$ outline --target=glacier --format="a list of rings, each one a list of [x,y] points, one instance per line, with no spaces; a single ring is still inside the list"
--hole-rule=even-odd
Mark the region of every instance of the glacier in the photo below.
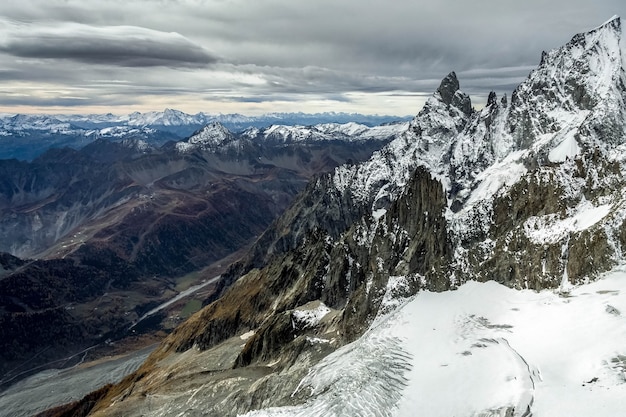
[[[511,289],[495,282],[467,282],[454,291],[439,293],[425,291],[407,299],[394,311],[378,318],[366,333],[356,341],[339,349],[314,366],[297,388],[311,397],[302,405],[253,411],[244,415],[248,417],[368,415],[390,417],[511,416],[616,416],[622,414],[626,389],[626,319],[621,312],[626,312],[626,266],[622,265],[607,273],[595,282],[575,287],[566,294],[553,290],[536,291]]]

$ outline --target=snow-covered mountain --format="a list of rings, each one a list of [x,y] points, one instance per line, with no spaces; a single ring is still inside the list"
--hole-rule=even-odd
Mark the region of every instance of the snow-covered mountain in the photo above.
[[[194,149],[205,149],[207,150],[214,149],[227,144],[235,140],[235,136],[226,128],[221,124],[217,122],[212,122],[186,140],[182,141],[176,143],[176,149],[180,152],[188,152]]]
[[[15,115],[6,115],[0,119],[0,136],[10,136],[14,132],[19,134],[29,130],[34,130],[45,131],[53,133],[67,133],[78,129],[77,127],[72,125],[70,122],[61,120],[54,117],[43,115],[34,115],[19,114]]]
[[[369,127],[365,125],[354,123],[339,124],[331,123],[309,126],[298,126],[276,125],[261,129],[254,127],[248,128],[240,134],[234,134],[219,122],[212,122],[195,133],[187,139],[176,143],[175,147],[178,152],[185,153],[198,149],[212,151],[235,149],[240,150],[245,144],[268,147],[295,144],[317,144],[331,141],[349,143],[353,143],[373,141],[384,143],[404,133],[408,127],[408,122]]]
[[[222,277],[230,286],[222,295],[175,330],[136,373],[104,393],[92,413],[99,416],[148,415],[340,416],[349,415],[398,416],[444,416],[619,415],[626,392],[624,313],[626,294],[626,63],[620,19],[616,16],[599,27],[573,37],[565,46],[543,54],[539,66],[508,98],[490,94],[487,106],[476,112],[454,73],[450,73],[405,131],[363,163],[340,166],[332,173],[314,178],[287,211],[259,239],[249,253]],[[289,141],[319,134],[310,130],[273,128]]]
[[[335,123],[327,123],[309,126],[305,126],[297,125],[293,126],[285,125],[273,125],[264,129],[250,128],[241,133],[241,137],[272,143],[316,142],[336,140],[353,141],[378,140],[386,140],[396,136],[405,131],[408,127],[408,122],[402,123],[393,123],[371,127],[361,124],[353,122],[343,124]]]
[[[172,109],[165,109],[164,111],[138,112],[120,116],[111,114],[69,115],[54,115],[0,114],[0,134],[6,136],[15,131],[39,130],[43,131],[63,129],[77,131],[111,127],[167,127],[171,128],[180,127],[188,127],[195,130],[213,122],[219,123],[236,132],[251,127],[257,127],[261,128],[273,125],[311,125],[327,123],[335,123],[339,124],[354,123],[363,124],[370,127],[397,121],[408,120],[407,116],[383,116],[328,112],[312,114],[302,113],[271,113],[258,116],[247,116],[239,114],[213,114],[200,112],[193,115]]]
[[[128,125],[135,126],[148,126],[152,125],[171,126],[200,125],[205,124],[209,121],[203,113],[199,113],[195,115],[190,115],[180,111],[171,109],[166,109],[162,112],[149,112],[145,113],[135,112],[123,118],[122,120],[128,119]]]
[[[275,113],[259,116],[246,116],[238,114],[215,114],[199,113],[192,115],[176,110],[166,109],[162,112],[133,113],[128,115],[118,116],[112,114],[70,115],[50,115],[0,114],[0,138],[2,142],[0,153],[0,160],[13,158],[31,160],[52,147],[69,147],[78,149],[93,141],[103,138],[118,141],[129,139],[140,139],[156,147],[160,146],[170,141],[179,141],[195,134],[206,126],[214,123],[218,123],[234,133],[248,129],[248,133],[258,129],[264,129],[272,125],[280,125],[284,126],[347,123],[358,123],[369,127],[399,120],[409,120],[401,117],[335,113],[306,114],[302,113]],[[347,136],[340,132],[335,132],[335,136],[342,135],[344,140]]]
[[[618,236],[626,205],[619,191],[623,183],[626,139],[626,80],[620,43],[621,30],[619,17],[594,30],[576,36],[563,47],[544,54],[540,65],[513,93],[509,104],[506,96],[499,101],[492,92],[485,108],[477,112],[470,111],[468,96],[461,92],[454,72],[447,76],[405,134],[378,152],[365,164],[337,168],[333,177],[333,184],[338,193],[362,204],[376,217],[380,217],[390,202],[400,197],[417,166],[425,168],[431,176],[441,182],[446,198],[445,221],[457,268],[450,271],[455,276],[476,277],[476,267],[465,270],[475,257],[494,262],[506,252],[512,240],[528,239],[541,248],[546,237],[567,247],[578,239],[570,239],[570,233],[581,233],[589,228],[607,229],[607,249],[615,261],[622,259]],[[565,259],[553,260],[553,275],[563,274],[567,264]],[[542,274],[536,278],[536,286],[551,275],[544,264]],[[519,281],[536,273],[525,271],[513,274]],[[503,227],[503,223],[512,230],[500,237],[494,229]],[[511,269],[526,269],[512,264]]]

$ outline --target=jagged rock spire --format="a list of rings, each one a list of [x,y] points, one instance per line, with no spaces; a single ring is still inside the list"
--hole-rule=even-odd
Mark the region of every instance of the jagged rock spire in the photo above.
[[[508,105],[507,95],[505,94],[504,94],[501,99],[501,104],[503,108],[506,108]]]
[[[439,87],[437,91],[441,97],[442,101],[446,104],[451,105],[455,94],[460,88],[460,86],[456,75],[454,71],[452,71],[442,80]]]
[[[439,87],[436,92],[442,102],[449,106],[453,106],[461,110],[464,114],[469,116],[472,112],[471,100],[467,95],[461,92],[460,85],[455,72],[452,71],[442,80]]]

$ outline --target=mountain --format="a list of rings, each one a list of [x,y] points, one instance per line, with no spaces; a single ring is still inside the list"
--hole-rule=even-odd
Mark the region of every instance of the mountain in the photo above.
[[[162,112],[135,112],[128,115],[118,116],[112,114],[94,115],[0,115],[0,140],[3,145],[0,149],[0,159],[9,159],[32,160],[50,148],[68,147],[79,149],[87,144],[102,138],[113,140],[143,140],[156,147],[160,146],[169,141],[178,141],[187,138],[211,123],[217,123],[236,133],[251,128],[265,128],[271,125],[314,125],[328,123],[344,124],[358,122],[370,127],[397,121],[409,120],[405,117],[351,114],[330,112],[313,114],[297,113],[273,113],[260,116],[246,116],[238,114],[215,114],[199,113],[192,115],[174,109],[166,109]]]
[[[360,123],[351,122],[346,124],[332,123],[327,123],[309,126],[303,126],[273,125],[263,129],[253,128],[249,128],[242,132],[242,137],[264,142],[275,143],[318,142],[321,141],[352,141],[385,140],[388,138],[396,136],[400,132],[405,131],[409,123],[390,123],[382,125],[370,127]]]
[[[203,298],[226,284],[214,278],[262,233],[304,187],[311,177],[330,170],[347,161],[362,161],[406,128],[404,124],[385,129],[390,136],[359,140],[342,135],[329,142],[274,143],[239,137],[218,123],[211,123],[186,140],[155,147],[140,138],[115,141],[100,138],[81,149],[51,149],[32,161],[0,160],[0,357],[1,385],[28,374],[29,369],[62,364],[73,364],[82,358],[81,350],[107,349],[122,339],[169,329],[183,317],[202,307],[202,298],[174,303],[171,308],[151,312],[157,307],[201,284]]]
[[[237,136],[217,122],[212,122],[187,139],[156,148],[141,138],[125,139],[119,142],[100,139],[77,151],[71,149],[51,150],[31,162],[10,160],[0,161],[0,172],[4,173],[0,186],[0,207],[7,219],[0,225],[0,250],[24,257],[38,256],[73,230],[87,221],[94,222],[111,207],[141,198],[142,193],[151,194],[154,187],[165,184],[173,188],[192,190],[208,186],[213,178],[225,178],[230,175],[259,176],[274,169],[289,170],[283,175],[299,177],[301,181],[318,172],[323,172],[344,162],[365,159],[375,150],[407,129],[407,124],[396,124],[371,128],[364,126],[352,131],[352,125],[324,125],[320,127],[294,128],[275,126],[269,129],[301,129],[317,131],[327,128],[323,142],[308,140],[294,142],[263,137]]]
[[[623,291],[626,238],[626,72],[620,19],[616,16],[596,29],[576,35],[565,46],[542,54],[541,63],[509,98],[490,94],[487,107],[474,111],[455,74],[449,73],[406,131],[363,163],[345,165],[312,180],[287,210],[267,229],[243,259],[232,265],[223,277],[232,284],[215,300],[174,330],[138,370],[119,383],[94,392],[90,398],[46,414],[78,411],[96,416],[239,415],[259,416],[314,415],[446,416],[619,415],[624,397],[625,296]]]
[[[176,149],[180,152],[186,152],[195,149],[216,149],[235,140],[235,136],[226,128],[221,124],[217,122],[212,122],[194,134],[185,141],[180,141],[176,143]]]

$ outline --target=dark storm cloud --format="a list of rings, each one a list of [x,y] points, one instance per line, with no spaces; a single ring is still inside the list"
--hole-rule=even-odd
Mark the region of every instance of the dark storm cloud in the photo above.
[[[49,25],[17,24],[5,21],[0,42],[0,52],[23,58],[69,60],[90,64],[101,64],[134,67],[168,66],[172,67],[203,66],[216,62],[218,60],[202,48],[177,33],[166,33],[137,27],[123,26],[95,27],[72,23]]]
[[[537,65],[542,50],[558,47],[576,33],[597,26],[614,14],[624,11],[626,6],[623,2],[611,1],[590,2],[583,0],[545,2],[536,0],[522,2],[498,1],[461,2],[455,1],[341,1],[320,0],[322,1],[290,3],[275,1],[255,2],[245,7],[237,14],[239,25],[211,26],[215,33],[230,48],[229,59],[238,64],[250,63],[262,67],[297,67],[314,66],[341,71],[346,74],[359,73],[383,77],[403,77],[415,79],[440,79],[452,70],[462,73],[479,69],[493,69]],[[233,8],[243,2],[228,2]],[[219,13],[215,20],[219,21],[223,18]],[[224,5],[222,14],[227,13]]]
[[[435,2],[417,1],[340,1],[321,0],[314,2],[258,1],[253,3],[240,1],[222,2],[220,7],[207,8],[205,16],[211,23],[204,29],[231,46],[236,46],[230,55],[241,63],[254,63],[258,65],[300,66],[313,65],[341,68],[384,68],[388,71],[403,73],[407,70],[433,70],[439,72],[442,67],[464,68],[520,65],[528,63],[540,55],[541,48],[558,46],[575,33],[597,25],[625,7],[617,1],[590,2],[578,0],[569,1],[565,8],[562,1],[549,2],[534,0],[523,2],[495,1],[462,2],[447,0]],[[229,14],[237,20],[225,20]],[[189,30],[195,30],[192,22]]]

